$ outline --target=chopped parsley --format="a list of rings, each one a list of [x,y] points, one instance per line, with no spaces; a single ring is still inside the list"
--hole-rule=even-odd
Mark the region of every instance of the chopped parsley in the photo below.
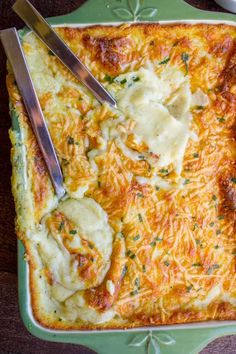
[[[66,222],[62,221],[59,226],[58,230],[61,232],[64,227],[65,223]]]
[[[143,219],[141,214],[139,212],[138,217],[139,221],[142,222],[143,222]]]
[[[221,234],[221,230],[219,228],[216,232],[216,236],[217,235]]]
[[[143,198],[145,196],[140,192],[138,192],[137,195],[138,197]]]
[[[164,261],[165,266],[169,267],[168,266],[171,264],[167,261]]]
[[[168,174],[169,173],[168,169],[162,169],[161,168],[160,173],[164,174]]]
[[[189,184],[190,183],[191,183],[190,179],[185,179],[183,183],[185,185]]]
[[[160,187],[159,186],[155,186],[155,190],[158,191],[160,190]]]
[[[130,292],[130,295],[133,296],[138,294],[138,289],[134,289],[136,290]]]
[[[199,154],[197,153],[193,153],[193,157],[195,158],[199,158]]]
[[[213,195],[212,198],[213,201],[216,201],[217,199],[216,195]]]
[[[161,242],[163,241],[163,238],[160,238],[158,235],[155,239],[156,241]]]
[[[217,119],[220,123],[224,123],[225,121],[226,120],[222,117],[218,117]]]
[[[123,278],[127,272],[128,269],[126,265],[125,265],[122,271],[121,276]]]
[[[181,58],[185,65],[185,77],[188,73],[188,68],[189,70],[188,66],[189,54],[187,53],[182,53]]]
[[[74,143],[74,138],[70,136],[68,136],[67,141],[67,142],[69,145],[73,145],[75,142]]]
[[[170,60],[170,57],[169,56],[163,59],[163,60],[159,62],[159,65],[167,64]]]
[[[125,77],[121,82],[120,80],[120,84],[122,84],[122,85],[126,83],[127,83],[127,79]]]
[[[140,78],[139,77],[135,77],[134,76],[133,81],[136,82],[140,81]]]
[[[115,78],[110,76],[106,74],[104,80],[111,84],[113,83]]]
[[[215,245],[214,248],[215,249],[219,249],[220,246],[219,245]]]
[[[142,265],[142,270],[145,274],[146,270],[146,265]]]
[[[156,245],[156,241],[152,241],[150,244],[151,247],[155,247]]]
[[[145,160],[145,156],[141,155],[140,155],[137,157],[141,160]]]
[[[232,177],[231,179],[231,183],[232,181],[235,185],[236,183],[236,177]]]
[[[200,263],[195,263],[191,265],[194,267],[201,267],[203,265]]]
[[[188,293],[192,290],[193,286],[194,285],[190,285],[186,287],[186,289]]]
[[[136,278],[135,281],[135,285],[139,290],[140,288],[140,282],[139,278]]]
[[[196,222],[193,227],[193,231],[194,231],[198,228],[198,224]],[[197,240],[196,241],[197,243]]]
[[[126,254],[128,254],[126,255],[130,257],[130,259],[132,259],[136,258],[136,256],[132,251],[128,250]]]
[[[196,108],[198,110],[203,110],[205,107],[201,105],[197,105]]]
[[[77,230],[71,230],[69,232],[71,235],[75,235],[77,232]]]
[[[224,216],[223,215],[219,215],[218,218],[218,220],[223,220],[224,218]]]
[[[199,245],[201,242],[199,239],[195,239],[196,244]]]
[[[214,225],[214,222],[212,222],[208,225],[211,227],[215,226]]]
[[[140,235],[136,235],[133,239],[135,241],[139,240],[140,239]]]

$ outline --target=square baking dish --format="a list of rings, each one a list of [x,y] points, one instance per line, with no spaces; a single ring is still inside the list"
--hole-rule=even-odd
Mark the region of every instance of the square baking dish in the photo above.
[[[186,354],[197,353],[208,343],[212,340],[223,335],[236,334],[236,323],[232,321],[216,321],[179,325],[174,325],[124,330],[80,331],[73,331],[51,330],[43,327],[34,320],[31,308],[29,284],[29,271],[28,266],[24,259],[24,246],[18,240],[18,271],[20,312],[25,325],[29,332],[38,337],[45,340],[69,343],[82,344],[96,351],[100,354],[114,354],[122,352],[127,354],[176,353]],[[48,19],[51,25],[58,26],[78,27],[96,24],[111,24],[116,25],[126,22],[158,22],[167,24],[180,23],[224,23],[235,25],[236,21],[236,16],[228,14],[208,12],[198,10],[189,5],[182,0],[169,0],[169,5],[167,0],[88,0],[80,8],[71,14]],[[16,112],[11,107],[12,128],[17,134],[18,143],[21,144],[21,133]],[[17,166],[20,172],[22,185],[26,184],[26,175],[24,171],[24,152],[22,147],[21,153],[17,156],[20,162]],[[20,31],[21,38],[30,31],[26,28]]]

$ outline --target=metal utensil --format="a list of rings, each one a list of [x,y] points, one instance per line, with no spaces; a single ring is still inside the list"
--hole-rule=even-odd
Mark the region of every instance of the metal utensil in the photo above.
[[[60,60],[72,73],[76,78],[90,90],[100,103],[108,102],[112,106],[116,107],[116,102],[115,100],[96,79],[91,73],[75,55],[66,44],[56,33],[52,28],[41,15],[28,0],[17,0],[14,4],[12,8],[21,18],[35,33]]]
[[[48,169],[51,180],[58,198],[60,198],[65,194],[65,190],[63,186],[63,177],[59,162],[44,118],[36,92],[33,84],[27,64],[19,38],[18,34],[15,28],[9,28],[0,32],[0,37],[8,59],[12,67],[17,84],[25,105],[31,124]]]

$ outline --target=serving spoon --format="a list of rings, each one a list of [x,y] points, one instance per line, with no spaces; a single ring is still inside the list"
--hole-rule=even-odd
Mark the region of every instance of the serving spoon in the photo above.
[[[25,107],[29,117],[32,127],[45,162],[54,188],[57,196],[60,200],[64,196],[66,192],[63,185],[63,175],[47,126],[34,86],[22,47],[16,28],[11,28],[0,31],[0,37],[8,59],[12,67],[16,82],[24,102]]]

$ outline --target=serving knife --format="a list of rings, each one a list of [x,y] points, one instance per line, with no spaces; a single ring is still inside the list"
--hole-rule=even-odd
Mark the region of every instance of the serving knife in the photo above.
[[[36,92],[34,87],[26,60],[16,28],[10,28],[5,30],[0,31],[0,37],[8,59],[12,67],[16,82],[24,102],[25,107],[29,117],[33,130],[42,153],[55,191],[59,199],[65,194],[65,190],[63,186],[63,176],[57,156],[44,118]]]
[[[71,72],[80,82],[86,86],[91,93],[95,96],[97,100],[101,103],[107,102],[114,107],[116,107],[116,101],[104,87],[98,81],[91,73],[81,61],[80,61],[66,44],[57,34],[53,29],[35,8],[28,0],[17,0],[14,4],[12,8],[18,15],[26,24],[46,45],[58,58]]]

